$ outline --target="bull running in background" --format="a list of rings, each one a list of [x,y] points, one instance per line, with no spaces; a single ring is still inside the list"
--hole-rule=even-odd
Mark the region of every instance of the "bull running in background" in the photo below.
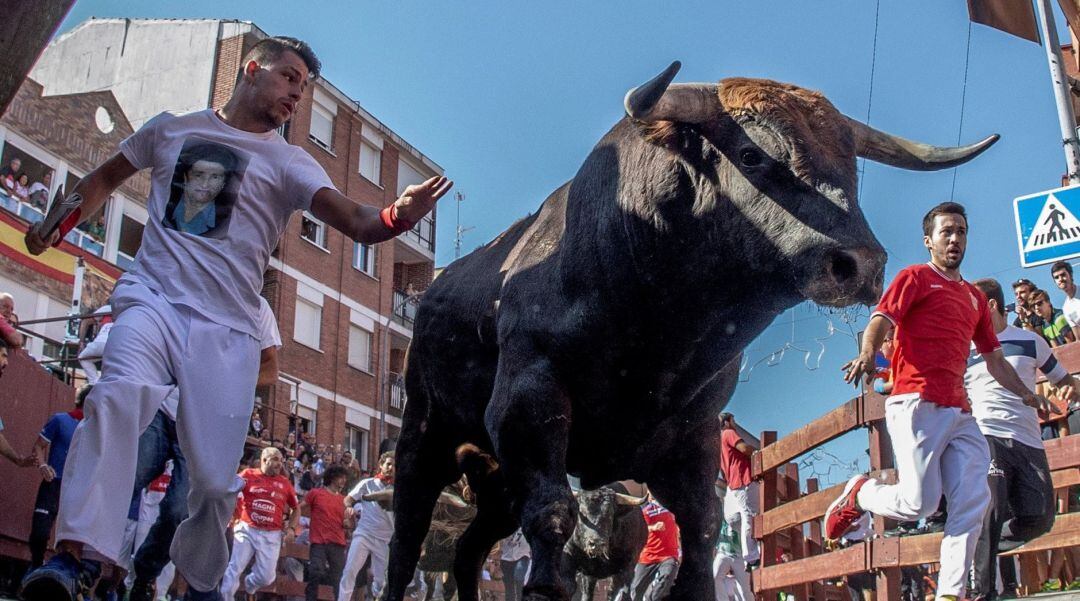
[[[578,519],[573,534],[564,547],[562,565],[565,572],[564,581],[572,587],[571,592],[573,601],[593,601],[597,581],[611,577],[612,582],[606,599],[612,601],[617,598],[630,601],[629,588],[634,576],[634,570],[648,535],[646,524],[641,507],[646,498],[628,495],[626,487],[618,482],[592,490],[574,491],[578,506]]]
[[[938,148],[895,137],[844,116],[818,92],[768,80],[733,78],[714,84],[672,84],[679,62],[625,97],[626,115],[598,143],[573,179],[550,195],[538,212],[520,221],[490,243],[451,264],[422,296],[407,365],[407,403],[397,453],[399,463],[386,600],[400,601],[412,576],[439,492],[465,471],[477,496],[477,516],[458,543],[455,568],[461,601],[476,601],[481,564],[494,544],[521,525],[532,550],[533,568],[525,590],[526,601],[566,600],[570,589],[562,568],[563,547],[575,528],[579,511],[565,474],[577,475],[586,490],[618,479],[645,482],[658,500],[675,514],[682,533],[683,562],[670,599],[692,601],[715,598],[711,566],[717,502],[712,485],[718,469],[719,413],[734,389],[741,352],[779,313],[807,299],[831,307],[876,303],[881,293],[886,253],[870,229],[857,203],[856,156],[914,170],[945,169],[964,163],[994,144],[996,135],[968,147]]]

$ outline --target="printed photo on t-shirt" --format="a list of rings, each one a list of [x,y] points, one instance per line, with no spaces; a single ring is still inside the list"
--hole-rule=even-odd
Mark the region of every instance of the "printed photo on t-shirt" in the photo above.
[[[248,162],[247,157],[236,149],[199,138],[193,137],[185,140],[175,167],[171,183],[169,199],[161,222],[165,228],[197,236],[221,239],[227,233],[232,213]]]

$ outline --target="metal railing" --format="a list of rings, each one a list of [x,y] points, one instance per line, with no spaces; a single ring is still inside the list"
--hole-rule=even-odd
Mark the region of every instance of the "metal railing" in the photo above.
[[[407,397],[405,389],[405,383],[403,375],[395,373],[390,373],[390,407],[395,409],[402,410],[407,402]]]
[[[428,214],[410,230],[404,234],[404,237],[411,239],[417,243],[423,248],[433,252],[435,248],[435,225],[433,216]]]
[[[393,290],[393,308],[392,319],[399,324],[411,329],[414,324],[418,307],[418,302],[415,295],[410,296],[406,292],[398,290]]]

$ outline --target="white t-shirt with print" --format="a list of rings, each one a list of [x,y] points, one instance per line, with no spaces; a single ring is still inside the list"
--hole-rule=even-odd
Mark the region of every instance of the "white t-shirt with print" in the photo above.
[[[187,306],[209,320],[254,336],[258,335],[258,300],[270,254],[293,212],[309,208],[313,195],[323,188],[335,187],[323,169],[305,150],[287,143],[276,131],[255,133],[238,130],[224,123],[211,109],[180,115],[161,113],[120,144],[120,152],[137,169],[151,168],[151,191],[147,204],[149,216],[133,268],[120,279],[139,282],[163,295],[170,303]]]
[[[989,374],[985,360],[973,348],[965,375],[965,383],[974,416],[983,435],[1011,439],[1033,448],[1044,448],[1038,415],[1035,409],[1024,404],[1020,398],[1006,389]],[[1044,338],[1035,333],[1009,325],[996,335],[1006,359],[1013,367],[1023,383],[1030,389],[1034,391],[1036,380],[1036,370],[1040,371],[1053,383],[1059,382],[1067,375],[1067,371],[1057,360]]]
[[[258,317],[260,349],[264,350],[271,347],[277,348],[281,346],[280,332],[273,312],[266,299],[259,296],[259,313]],[[175,421],[179,399],[179,392],[178,387],[174,387],[162,404],[161,409],[169,418]]]

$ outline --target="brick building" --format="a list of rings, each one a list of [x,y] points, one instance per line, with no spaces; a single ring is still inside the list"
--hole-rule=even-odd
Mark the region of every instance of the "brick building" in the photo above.
[[[263,422],[270,425],[274,438],[284,438],[291,427],[314,433],[318,442],[352,449],[364,467],[370,467],[380,440],[397,436],[404,399],[399,377],[411,332],[416,296],[430,284],[433,271],[435,233],[434,214],[396,240],[375,246],[358,245],[306,213],[294,217],[274,252],[263,293],[273,307],[284,342],[279,357],[281,375],[277,385],[257,392],[263,403]],[[116,140],[107,139],[112,149],[129,132],[163,110],[178,112],[222,107],[232,91],[244,52],[267,34],[249,22],[213,20],[90,19],[59,37],[47,48],[29,77],[39,83],[44,99],[106,94],[125,118],[116,120]],[[292,120],[278,131],[290,142],[304,148],[324,167],[338,189],[354,200],[380,208],[393,201],[404,187],[442,173],[442,169],[322,77],[308,89]],[[134,253],[123,242],[134,238],[130,231],[146,221],[145,190],[123,190],[122,200],[106,208],[100,257],[122,268]]]

